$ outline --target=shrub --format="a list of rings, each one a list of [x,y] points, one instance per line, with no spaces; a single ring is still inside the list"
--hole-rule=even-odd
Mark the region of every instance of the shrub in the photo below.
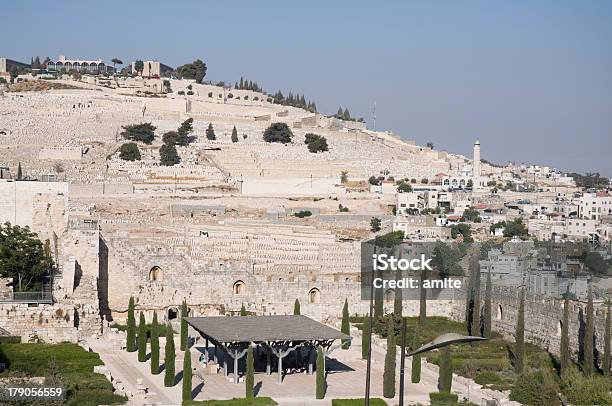
[[[121,146],[119,152],[120,150],[120,159],[124,160],[129,161],[141,160],[141,155],[137,144],[133,143],[126,143]]]
[[[561,391],[571,405],[612,405],[612,382],[609,378],[598,375],[586,376],[582,374],[575,366],[570,365],[562,375],[561,384]]]
[[[456,404],[458,401],[458,395],[452,393],[444,392],[433,392],[429,394],[430,402],[432,406],[439,406]]]
[[[149,145],[152,143],[155,137],[154,132],[157,128],[150,123],[142,123],[140,124],[122,126],[123,130],[121,134],[124,138],[133,141],[142,142]]]
[[[136,329],[134,311],[135,306],[134,303],[134,298],[130,297],[128,306],[127,327],[127,333],[126,338],[127,340],[126,345],[126,349],[128,352],[132,352],[136,351]]]
[[[182,90],[181,90],[177,92],[179,96],[180,95],[185,95],[185,92]]]
[[[557,395],[559,388],[555,383],[549,372],[538,370],[533,370],[519,376],[510,394],[509,399],[518,402],[529,405],[559,405],[560,403]]]
[[[159,151],[160,155],[160,164],[164,166],[171,166],[177,164],[179,161],[179,157],[175,145],[171,144],[163,144]]]
[[[326,138],[322,136],[313,133],[309,133],[305,135],[305,144],[307,145],[308,149],[311,153],[316,153],[321,152],[328,151],[328,146]]]
[[[364,406],[365,401],[362,397],[357,399],[332,399],[332,406]],[[383,399],[377,398],[370,398],[370,406],[387,406],[387,403]]]
[[[291,142],[293,135],[291,130],[286,123],[277,122],[270,125],[265,131],[263,135],[264,142],[273,143],[271,142],[287,144]]]
[[[216,136],[212,123],[209,123],[209,124],[206,130],[206,138],[209,140],[216,140]]]
[[[189,90],[187,93],[187,95],[192,95],[195,93],[193,91]]]
[[[21,337],[19,336],[0,336],[0,344],[16,344],[21,343]]]
[[[481,385],[494,385],[501,384],[503,381],[501,377],[495,372],[489,371],[485,371],[478,373],[475,377],[475,382]]]
[[[312,212],[311,212],[307,210],[302,210],[293,214],[296,217],[301,218],[308,217],[312,215]]]

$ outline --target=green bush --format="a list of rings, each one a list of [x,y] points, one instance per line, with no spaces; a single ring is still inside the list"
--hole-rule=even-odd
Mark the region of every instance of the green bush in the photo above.
[[[307,210],[302,210],[293,214],[294,216],[299,218],[310,217],[312,214],[313,213]]]
[[[429,396],[432,406],[436,405],[440,405],[453,404],[458,402],[458,395],[452,393],[444,392],[431,392]]]
[[[515,401],[528,405],[538,406],[543,405],[549,406],[560,405],[560,401],[557,395],[559,391],[559,387],[554,380],[548,371],[535,370],[531,370],[520,375],[512,389],[509,399]]]
[[[502,383],[502,379],[497,373],[489,371],[485,371],[477,374],[475,378],[475,382],[481,385],[489,385],[498,384]]]
[[[120,159],[128,161],[132,161],[141,160],[141,154],[138,147],[136,143],[126,143],[121,146],[119,151],[120,153]]]
[[[293,136],[293,134],[291,130],[286,123],[278,122],[270,125],[265,131],[263,135],[264,141],[270,143],[281,143],[285,144],[290,143]]]
[[[360,398],[356,399],[332,399],[332,406],[360,406],[365,404],[364,398]],[[377,398],[370,398],[370,406],[386,406],[387,404],[383,399]]]
[[[563,373],[561,381],[561,391],[571,405],[612,405],[612,379],[599,375],[584,376],[576,367],[572,365]]]
[[[0,344],[16,344],[21,343],[21,337],[19,336],[0,336]]]

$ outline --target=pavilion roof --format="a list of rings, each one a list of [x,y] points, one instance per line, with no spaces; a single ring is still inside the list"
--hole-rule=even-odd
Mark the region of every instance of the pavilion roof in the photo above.
[[[226,317],[222,316],[212,317],[187,317],[185,321],[201,334],[218,342],[252,342],[275,341],[304,341],[350,339],[351,337],[333,328],[302,315],[272,315],[268,316],[242,316]]]

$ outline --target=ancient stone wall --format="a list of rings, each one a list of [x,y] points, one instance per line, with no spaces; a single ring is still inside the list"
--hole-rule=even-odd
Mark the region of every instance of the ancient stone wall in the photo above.
[[[46,342],[60,342],[64,341],[73,342],[77,342],[77,330],[74,326],[75,309],[70,305],[54,304],[52,305],[48,304],[30,305],[23,303],[2,303],[0,306],[0,327],[8,331],[13,335],[22,337],[22,342],[26,342],[37,339]]]

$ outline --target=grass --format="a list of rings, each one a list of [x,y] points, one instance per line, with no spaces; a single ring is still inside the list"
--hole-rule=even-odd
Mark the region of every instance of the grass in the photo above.
[[[95,365],[103,365],[98,354],[87,351],[76,344],[67,343],[57,344],[0,344],[0,361],[7,364],[8,369],[0,373],[0,378],[21,377],[50,377],[52,373],[51,361],[55,359],[55,369],[61,382],[67,389],[67,398],[66,405],[75,406],[92,406],[102,404],[123,404],[128,400],[124,397],[115,395],[111,383],[101,374],[92,372]]]
[[[197,406],[201,405],[212,406],[272,406],[277,404],[274,400],[268,397],[257,397],[252,399],[240,398],[236,398],[229,400],[218,400],[196,401],[184,401],[183,404],[185,406]]]
[[[356,399],[332,399],[332,406],[360,406],[365,404],[363,397]],[[370,398],[370,405],[375,406],[386,406],[387,404],[383,399],[377,398]]]
[[[162,337],[166,335],[166,328],[167,328],[165,324],[158,324],[157,330],[158,336],[158,337]],[[127,329],[127,325],[125,324],[114,323],[110,325],[111,328],[115,328],[119,330],[120,331],[125,332]],[[152,324],[148,323],[150,324],[145,324],[145,329],[148,337],[152,336],[151,335],[151,330]],[[136,333],[138,330],[138,322],[136,325]]]

